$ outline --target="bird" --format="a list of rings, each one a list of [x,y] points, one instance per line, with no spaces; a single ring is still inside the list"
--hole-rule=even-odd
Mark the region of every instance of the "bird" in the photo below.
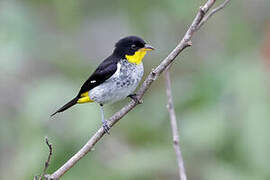
[[[94,102],[99,104],[101,113],[101,119],[103,128],[105,132],[109,134],[109,127],[104,117],[103,104],[111,104],[129,97],[138,102],[137,96],[133,93],[139,84],[143,76],[144,72],[143,62],[142,61],[147,52],[155,49],[151,45],[147,43],[141,38],[137,36],[128,36],[121,39],[116,43],[112,54],[105,59],[100,64],[96,69],[90,76],[83,84],[80,89],[77,95],[71,100],[51,115],[51,117],[58,113],[62,112],[73,106],[77,104],[89,103]]]

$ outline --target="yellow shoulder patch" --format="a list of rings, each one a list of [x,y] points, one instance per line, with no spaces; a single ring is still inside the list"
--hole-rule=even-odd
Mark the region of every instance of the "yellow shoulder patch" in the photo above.
[[[91,98],[90,100],[89,93],[90,92],[84,92],[86,93],[82,93],[80,96],[82,97],[79,99],[78,99],[77,103],[81,103],[94,102]]]

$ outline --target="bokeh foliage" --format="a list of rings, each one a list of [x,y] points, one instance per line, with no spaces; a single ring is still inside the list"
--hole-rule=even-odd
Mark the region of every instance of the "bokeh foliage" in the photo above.
[[[203,1],[177,0],[141,0],[133,1],[119,0],[115,1],[105,0],[96,1],[90,0],[1,0],[0,5],[0,86],[0,179],[28,180],[41,173],[48,151],[43,139],[47,135],[53,145],[54,150],[49,173],[54,171],[79,149],[100,126],[100,113],[97,105],[91,104],[79,105],[50,120],[49,115],[64,103],[74,96],[82,83],[96,67],[99,62],[111,53],[114,43],[122,37],[132,34],[142,36],[157,49],[147,56],[144,61],[146,74],[165,57],[181,38]],[[232,1],[226,9],[213,17],[194,37],[192,47],[185,50],[177,59],[172,68],[173,93],[180,131],[180,140],[189,180],[237,180],[270,179],[269,163],[270,140],[269,130],[270,124],[269,66],[266,66],[269,58],[263,56],[262,52],[270,20],[268,0],[240,0]],[[175,155],[172,146],[172,141],[168,115],[166,108],[166,99],[163,78],[160,78],[145,95],[143,104],[138,106],[124,118],[111,130],[111,134],[98,143],[94,151],[90,153],[62,178],[66,180],[77,179],[122,180],[177,179],[177,171]],[[104,107],[108,118],[129,100]]]

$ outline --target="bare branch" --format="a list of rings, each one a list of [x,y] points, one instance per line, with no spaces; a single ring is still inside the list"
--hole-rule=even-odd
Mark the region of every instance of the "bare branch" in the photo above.
[[[200,23],[197,28],[198,30],[211,16],[212,18],[212,14],[213,15],[217,12],[224,8],[230,1],[231,0],[226,0],[216,8],[212,10],[209,14],[206,15]]]
[[[179,132],[178,130],[176,118],[172,95],[171,84],[170,72],[169,71],[171,65],[169,65],[165,73],[166,87],[166,91],[168,99],[168,106],[167,106],[170,117],[171,126],[172,130],[173,142],[173,147],[174,147],[177,159],[179,175],[179,179],[182,180],[186,180],[187,178],[185,171],[184,163],[179,142]],[[216,8],[214,9],[202,19],[200,23],[197,25],[196,30],[200,29],[201,26],[214,14],[225,7],[229,2],[231,0],[225,0],[223,3]],[[204,14],[208,11],[203,8],[205,7],[201,7],[200,10],[203,11]],[[190,43],[188,44],[192,45],[191,41],[189,41]]]
[[[43,172],[39,178],[39,180],[42,180],[44,176],[47,180],[47,177],[45,177],[46,172],[49,166],[50,160],[51,160],[52,152],[52,144],[49,143],[48,138],[49,137],[45,137],[45,141],[49,149],[49,154],[46,162],[45,163],[44,167]]]
[[[165,73],[166,89],[166,93],[168,98],[168,102],[167,106],[170,117],[170,121],[171,125],[173,140],[173,146],[176,153],[177,160],[179,172],[179,179],[182,180],[187,180],[187,177],[185,171],[184,163],[179,142],[179,132],[178,130],[176,118],[175,111],[173,103],[173,100],[171,88],[171,82],[169,69],[167,69]]]
[[[173,62],[180,52],[181,52],[187,47],[191,45],[191,39],[199,24],[205,15],[215,2],[215,0],[208,0],[200,9],[189,28],[181,41],[163,61],[150,73],[141,86],[137,92],[137,96],[138,100],[142,100],[142,98],[145,93],[150,87],[151,85],[169,65]],[[80,150],[63,165],[50,176],[50,179],[56,180],[63,176],[67,171],[71,168],[94,147],[95,144],[104,136],[105,132],[103,128],[100,128],[88,141]],[[108,124],[111,128],[115,124],[138,104],[138,102],[132,101],[118,111],[113,116],[108,119]]]

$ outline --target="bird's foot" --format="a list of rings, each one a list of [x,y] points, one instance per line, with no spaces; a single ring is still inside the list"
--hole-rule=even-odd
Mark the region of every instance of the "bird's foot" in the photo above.
[[[143,100],[139,100],[137,96],[137,94],[131,94],[127,97],[129,97],[134,101],[136,102],[134,103],[141,104],[143,103]]]
[[[105,120],[102,122],[102,126],[104,130],[107,134],[111,134],[109,132],[110,128],[107,122],[107,120]]]

